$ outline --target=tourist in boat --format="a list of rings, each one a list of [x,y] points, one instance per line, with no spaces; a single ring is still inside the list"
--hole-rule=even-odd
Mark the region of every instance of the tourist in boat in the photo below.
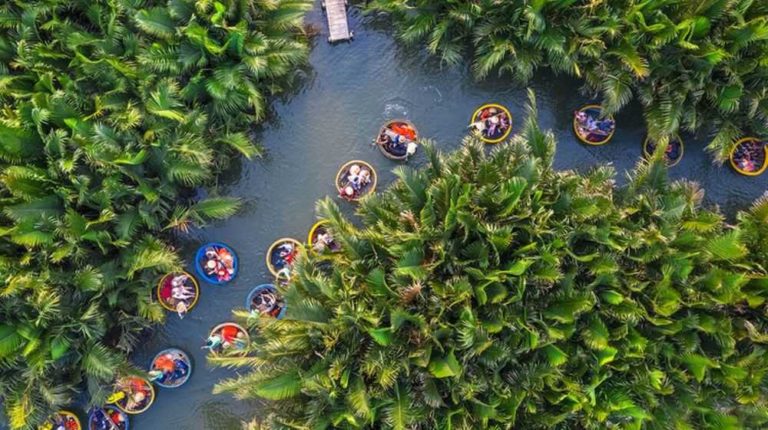
[[[196,300],[198,292],[197,285],[194,279],[186,273],[173,273],[167,275],[161,279],[160,285],[158,288],[158,297],[161,302],[167,309],[176,311],[180,318],[183,318]]]
[[[186,285],[189,278],[186,274],[182,274],[174,277],[171,281],[172,291],[172,297],[177,300],[186,301],[191,299],[196,296],[196,292],[194,287]]]
[[[313,245],[313,249],[317,252],[322,252],[328,249],[332,249],[335,244],[335,240],[331,233],[327,230],[323,230],[322,232],[317,235],[314,239]]]
[[[205,252],[205,260],[203,263],[206,275],[210,277],[215,277],[219,282],[223,282],[231,280],[234,273],[234,259],[231,253],[226,248],[222,247],[217,250],[213,247],[208,247]]]
[[[668,160],[675,160],[678,156],[678,146],[672,143],[667,146],[667,147],[665,151],[665,154]]]
[[[369,184],[371,181],[371,172],[367,169],[363,169],[360,171],[359,180],[359,187],[358,191]]]
[[[591,142],[598,142],[604,140],[613,130],[615,126],[615,121],[609,118],[600,120],[588,114],[584,111],[577,111],[574,113],[577,123],[579,134],[587,140]]]
[[[118,410],[109,407],[104,409],[100,408],[90,415],[91,416],[89,428],[93,430],[110,430],[125,429],[127,424],[126,416]]]
[[[207,349],[213,352],[217,352],[221,350],[223,341],[221,336],[217,333],[214,333],[207,338],[206,345],[203,346],[202,349]]]
[[[392,133],[393,136],[389,136],[389,138],[386,144],[386,149],[394,155],[398,156],[402,156],[407,153],[408,143],[404,137],[400,135],[396,134],[390,130],[387,130],[386,134]]]
[[[249,305],[251,312],[256,312],[263,315],[267,315],[277,319],[283,308],[280,304],[281,301],[276,291],[272,288],[262,288],[252,297],[250,305]]]
[[[392,124],[391,129],[394,132],[398,135],[403,137],[408,140],[414,140],[416,137],[416,132],[412,127],[405,123],[401,123],[395,122],[397,123]]]
[[[669,142],[665,150],[664,157],[666,164],[671,167],[677,164],[680,160],[683,154],[683,142],[678,138],[672,138]],[[644,143],[645,147],[644,149],[646,157],[651,157],[656,150],[657,146],[656,143],[647,138]]]
[[[354,188],[349,185],[339,190],[339,196],[347,200],[354,200],[356,195]]]
[[[370,170],[366,169],[362,169],[357,165],[353,165],[350,169],[350,173],[347,178],[349,185],[340,189],[339,192],[339,196],[348,200],[353,200],[359,197],[364,188],[371,183],[372,179]]]
[[[739,145],[734,152],[733,157],[739,169],[747,173],[751,173],[759,171],[765,162],[765,154],[764,143],[754,140],[744,142]]]
[[[292,242],[285,242],[278,247],[278,254],[281,261],[281,265],[284,267],[290,267],[293,263],[297,254],[297,251]]]
[[[135,377],[130,377],[119,380],[116,385],[116,392],[111,399],[111,403],[117,403],[119,402],[124,404],[124,409],[128,411],[137,411],[143,409],[151,399],[151,388],[144,379]]]
[[[484,138],[489,139],[497,139],[504,135],[511,125],[510,119],[504,111],[492,106],[482,109],[475,119],[475,122],[471,125],[479,131]]]
[[[287,280],[291,278],[291,272],[289,267],[284,267],[278,271],[276,277],[279,279],[283,279]]]
[[[752,161],[750,153],[746,152],[741,157],[738,162],[740,169],[746,172],[753,172],[757,170],[756,164]]]
[[[180,319],[183,319],[186,314],[188,313],[189,309],[189,307],[186,302],[182,301],[179,301],[175,306],[175,310]]]
[[[236,327],[232,325],[226,325],[216,333],[212,334],[207,340],[206,345],[201,348],[217,353],[234,348],[237,349],[244,349],[247,345],[247,339],[244,333]]]
[[[56,413],[44,424],[39,428],[42,430],[80,430],[79,424],[75,418],[67,414],[61,413]]]
[[[361,161],[355,161],[344,164],[337,174],[336,181],[339,197],[349,201],[356,201],[365,195],[372,192],[375,188],[376,182],[376,171],[368,164]]]
[[[182,357],[168,352],[157,357],[153,363],[153,369],[149,372],[151,380],[156,381],[162,384],[168,381],[176,381],[185,377],[189,372],[189,365]]]
[[[394,121],[385,125],[377,139],[377,143],[389,154],[393,156],[403,158],[415,154],[418,146],[415,141],[417,134],[416,130],[407,123]]]
[[[350,184],[354,190],[358,190],[360,186],[360,175],[361,169],[359,165],[353,164],[350,168],[347,176],[347,180]]]

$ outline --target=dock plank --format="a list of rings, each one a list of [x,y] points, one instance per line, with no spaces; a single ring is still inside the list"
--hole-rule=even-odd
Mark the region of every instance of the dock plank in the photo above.
[[[349,30],[345,0],[326,0],[325,2],[326,14],[329,31],[329,42],[348,40],[352,38],[352,34]]]

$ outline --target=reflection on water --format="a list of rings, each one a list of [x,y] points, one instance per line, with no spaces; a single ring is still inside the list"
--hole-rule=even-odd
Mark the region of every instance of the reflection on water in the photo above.
[[[238,412],[231,403],[227,403],[220,401],[209,401],[200,406],[197,411],[199,415],[202,415],[205,429],[212,430],[243,430],[242,422],[248,419]]]
[[[492,79],[478,83],[463,69],[445,69],[411,49],[399,49],[389,35],[363,25],[357,12],[351,15],[356,37],[353,42],[329,46],[321,33],[311,54],[312,67],[303,86],[291,97],[274,105],[273,120],[257,136],[267,151],[264,159],[247,162],[235,162],[220,178],[214,193],[241,196],[247,203],[244,211],[227,221],[179,238],[190,273],[193,253],[201,243],[214,240],[227,243],[239,254],[241,269],[237,279],[224,287],[201,284],[201,302],[183,321],[170,314],[166,325],[154,333],[132,359],[137,365],[146,366],[157,351],[169,346],[180,347],[189,353],[196,364],[190,381],[179,390],[159,390],[156,402],[148,412],[131,418],[132,428],[172,430],[240,429],[239,419],[251,419],[258,407],[223,396],[212,397],[211,391],[216,381],[236,375],[232,370],[208,368],[201,346],[211,327],[230,318],[231,309],[243,307],[245,298],[252,287],[272,280],[265,266],[265,251],[272,241],[281,237],[305,238],[315,219],[313,211],[316,199],[335,194],[333,182],[338,168],[349,159],[364,159],[377,168],[381,189],[394,178],[390,171],[398,164],[383,157],[371,143],[384,120],[403,116],[414,122],[422,136],[434,139],[445,151],[459,146],[474,108],[489,101],[505,104],[514,116],[514,132],[518,132],[525,115],[526,89],[508,80]],[[541,124],[555,133],[559,144],[555,164],[558,169],[584,169],[599,163],[611,163],[619,171],[619,183],[641,157],[644,134],[642,113],[636,104],[616,115],[618,129],[612,143],[597,148],[579,144],[571,131],[572,111],[590,100],[579,94],[579,82],[564,77],[542,76],[530,85],[537,93]],[[707,192],[707,202],[730,210],[744,206],[763,193],[768,185],[768,173],[758,178],[741,177],[728,168],[715,166],[704,152],[705,136],[683,136],[686,142],[685,158],[671,172],[672,178],[685,178],[700,182]],[[318,4],[308,19],[325,29]],[[417,166],[425,160],[420,151],[408,164]],[[339,203],[351,215],[354,206]]]

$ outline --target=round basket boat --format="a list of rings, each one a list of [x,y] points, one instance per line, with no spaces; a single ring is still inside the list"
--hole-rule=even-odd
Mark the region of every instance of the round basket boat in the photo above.
[[[238,258],[235,252],[228,246],[222,243],[214,242],[202,246],[198,250],[195,257],[195,267],[197,275],[210,284],[219,285],[225,284],[235,279],[238,273]],[[211,261],[215,264],[212,266],[208,266]]]
[[[129,430],[129,419],[126,413],[113,406],[105,406],[101,408],[92,408],[89,413],[88,418],[88,430],[101,430],[105,429],[114,430]]]
[[[734,144],[730,153],[730,163],[734,170],[743,175],[748,176],[757,176],[763,173],[768,167],[768,142],[759,139],[754,137],[747,137],[741,139]]]
[[[127,414],[139,414],[144,412],[149,409],[154,402],[155,398],[155,391],[153,385],[146,379],[134,376],[128,376],[120,379],[116,385],[116,391],[126,394],[113,403],[120,409]],[[143,394],[144,399],[136,404],[129,403],[129,397],[139,393]]]
[[[287,307],[286,303],[273,284],[263,284],[257,286],[251,290],[246,299],[245,307],[250,311],[252,315],[263,315],[270,316],[277,319],[282,319],[285,314]]]
[[[167,274],[159,280],[156,291],[156,295],[159,302],[164,308],[170,311],[178,312],[180,317],[193,309],[197,303],[200,295],[200,290],[197,280],[187,272],[184,271],[180,272]],[[173,288],[179,286],[188,292],[193,292],[194,296],[188,298],[180,299],[173,297]]]
[[[209,340],[204,349],[208,349],[212,355],[219,355],[231,350],[240,350],[239,354],[243,355],[247,354],[247,349],[250,342],[250,337],[247,331],[241,325],[231,322],[225,322],[214,327],[209,334]],[[212,344],[210,339],[217,335],[220,342],[217,344]]]
[[[190,357],[183,350],[176,348],[167,348],[156,355],[152,360],[150,364],[150,374],[156,374],[158,378],[152,379],[156,384],[164,388],[177,388],[185,384],[191,376],[192,372],[192,363]]]
[[[358,201],[363,197],[374,192],[377,184],[377,174],[375,170],[369,163],[359,160],[353,160],[344,164],[339,170],[336,176],[335,183],[340,197],[349,201]],[[369,171],[369,176],[368,180],[358,179],[358,185],[354,185],[350,179],[351,175],[360,178],[364,175],[363,171]],[[359,175],[352,175],[351,171],[357,166],[360,171]],[[352,191],[351,196],[348,191]]]
[[[388,158],[399,161],[404,160],[415,153],[418,136],[418,131],[412,122],[404,119],[397,119],[389,121],[382,126],[376,139],[376,143],[381,152]]]
[[[578,110],[574,116],[573,121],[573,130],[579,140],[585,144],[597,146],[606,144],[611,140],[614,134],[616,126],[615,121],[612,115],[608,115],[605,119],[599,120],[602,114],[602,107],[599,105],[586,105]],[[598,120],[603,122],[605,128],[609,130],[604,130],[600,128],[591,132],[586,132],[581,126],[576,114],[583,113],[597,121]]]
[[[294,263],[298,253],[301,249],[301,244],[298,240],[291,238],[282,238],[275,241],[269,248],[266,254],[266,262],[268,269],[273,276],[277,276],[279,272],[287,272],[289,278],[293,267]]]
[[[684,155],[684,145],[683,140],[678,136],[671,138],[668,144],[664,158],[667,166],[672,167],[678,164]],[[656,150],[656,144],[647,136],[643,144],[643,150],[646,158],[650,158]]]
[[[43,430],[49,429],[54,430],[61,428],[68,430],[82,430],[81,422],[77,416],[72,412],[65,410],[60,410],[49,417],[46,421],[46,423],[38,427],[38,429]]]
[[[335,253],[341,251],[341,245],[338,241],[334,239],[328,227],[329,223],[325,220],[321,220],[314,224],[310,230],[308,235],[307,244],[312,253]]]
[[[491,103],[479,107],[472,115],[470,127],[476,130],[480,135],[482,141],[489,144],[495,144],[503,141],[508,138],[512,130],[513,120],[511,113],[507,108],[499,104]]]

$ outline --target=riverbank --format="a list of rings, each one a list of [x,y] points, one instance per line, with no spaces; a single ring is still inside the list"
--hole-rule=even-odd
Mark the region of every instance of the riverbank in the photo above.
[[[333,179],[339,166],[350,159],[365,159],[379,171],[381,188],[392,181],[391,169],[399,165],[384,158],[370,143],[383,120],[405,116],[416,124],[422,135],[447,143],[445,150],[458,146],[474,108],[490,100],[506,104],[513,113],[515,133],[524,117],[525,90],[505,80],[476,83],[466,70],[441,70],[423,54],[400,48],[390,35],[366,25],[357,10],[351,11],[351,24],[356,36],[354,42],[330,46],[324,40],[326,30],[318,3],[306,20],[323,29],[310,56],[312,69],[302,89],[288,100],[274,103],[274,118],[259,136],[268,156],[262,160],[241,163],[220,177],[220,194],[239,196],[247,201],[244,211],[228,220],[179,239],[189,271],[196,246],[213,239],[228,243],[238,252],[242,269],[237,280],[223,288],[203,284],[200,305],[182,321],[170,314],[166,325],[156,331],[131,360],[143,368],[157,351],[166,346],[180,346],[192,355],[196,368],[190,382],[176,391],[160,390],[155,404],[147,413],[132,418],[132,429],[236,429],[240,418],[247,418],[257,411],[256,405],[237,402],[226,396],[212,396],[213,385],[234,372],[207,367],[201,346],[211,326],[230,318],[232,308],[243,306],[246,294],[253,286],[270,280],[263,256],[272,240],[289,235],[303,241],[314,220],[314,202],[323,196],[335,194]],[[555,164],[556,169],[580,169],[611,161],[620,173],[632,167],[641,156],[644,127],[639,107],[632,105],[617,116],[618,129],[612,143],[602,147],[588,147],[578,143],[571,130],[571,112],[589,100],[578,94],[576,81],[552,76],[538,79],[531,85],[537,94],[542,126],[553,130],[559,143]],[[739,176],[727,166],[713,166],[703,148],[705,140],[686,137],[686,157],[670,172],[671,178],[697,180],[706,191],[707,204],[719,204],[729,211],[748,205],[768,188],[768,174],[753,179]],[[417,165],[424,161],[421,152],[410,162]],[[353,206],[342,204],[349,213]]]

